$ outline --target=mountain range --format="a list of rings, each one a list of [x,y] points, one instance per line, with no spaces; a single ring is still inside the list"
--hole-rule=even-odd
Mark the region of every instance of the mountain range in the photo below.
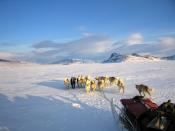
[[[11,60],[3,59],[0,59],[0,63],[25,63],[21,61]]]
[[[134,53],[127,55],[122,54],[114,52],[113,52],[108,59],[100,61],[98,60],[94,60],[72,59],[64,59],[60,60],[50,63],[51,64],[65,64],[63,65],[71,64],[75,64],[92,63],[115,63],[131,61],[153,61],[170,60],[175,60],[175,55],[164,57],[158,57],[151,55],[142,55],[135,53]],[[7,59],[0,59],[0,62],[17,63],[21,63],[21,61],[5,60]]]
[[[162,59],[171,60],[175,60],[175,55],[171,55],[173,56],[163,57],[162,58]]]
[[[13,62],[11,60],[1,59],[0,58],[0,62]]]
[[[64,59],[50,63],[53,64],[66,64],[64,65],[75,63],[79,64],[88,63],[94,63],[97,61],[89,60],[75,59]]]
[[[103,61],[103,63],[115,63],[119,62],[134,61],[159,61],[164,59],[157,57],[150,55],[140,55],[136,53],[134,53],[130,55],[124,55],[117,53],[112,53],[110,57],[108,59]]]
[[[86,63],[117,63],[121,62],[134,61],[155,61],[170,60],[175,60],[175,55],[164,57],[158,57],[151,55],[142,55],[135,53],[129,54],[131,55],[126,55],[118,53],[114,53],[116,52],[112,53],[108,59],[100,61],[89,60],[75,59],[64,59],[51,63],[52,64],[73,64],[77,63],[81,64]]]

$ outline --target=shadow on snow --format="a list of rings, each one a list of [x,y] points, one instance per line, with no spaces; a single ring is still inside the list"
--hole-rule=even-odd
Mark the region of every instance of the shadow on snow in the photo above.
[[[59,100],[54,99],[50,100],[46,98],[39,97],[33,96],[28,96],[26,100],[26,98],[16,97],[15,101],[9,101],[4,95],[0,95],[0,127],[2,130],[4,126],[5,127],[7,128],[11,131],[32,131],[30,130],[37,131],[50,131],[48,130],[55,131],[68,131],[73,130],[80,131],[84,130],[85,131],[105,131],[107,130],[114,131],[116,130],[115,123],[112,116],[111,112],[107,111],[104,111],[103,109],[99,109],[87,105],[78,100],[78,98],[71,102],[76,102],[80,104],[81,108],[78,109],[73,107],[70,103],[65,103]],[[65,97],[64,97],[64,99],[69,99]]]
[[[67,90],[64,86],[64,82],[61,80],[48,80],[50,81],[45,81],[37,83],[36,82],[37,85],[49,87],[57,89],[66,90]]]

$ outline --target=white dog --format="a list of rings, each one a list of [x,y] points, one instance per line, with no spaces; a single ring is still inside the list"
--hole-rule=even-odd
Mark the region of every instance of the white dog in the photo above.
[[[70,79],[66,77],[64,79],[64,83],[65,87],[69,89],[70,87],[71,89]]]

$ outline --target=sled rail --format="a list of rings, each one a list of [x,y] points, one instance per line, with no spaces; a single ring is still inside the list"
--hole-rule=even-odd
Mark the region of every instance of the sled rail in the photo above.
[[[121,116],[124,121],[127,121],[131,130],[132,131],[137,131],[137,130],[132,123],[126,113],[124,113],[123,109],[122,109],[118,106],[115,104],[114,105],[114,100],[112,97],[110,104],[111,102],[111,108],[113,116],[116,122],[118,122],[117,118],[118,119],[121,117],[119,116],[122,115]],[[116,107],[118,109],[121,114],[120,114],[121,115],[119,115],[119,114],[116,110]],[[123,131],[123,128],[122,129]]]

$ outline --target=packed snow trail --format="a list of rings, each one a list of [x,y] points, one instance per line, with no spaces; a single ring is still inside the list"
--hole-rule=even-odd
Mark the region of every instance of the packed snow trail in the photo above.
[[[121,129],[115,122],[111,112],[110,103],[105,99],[103,97],[100,92],[91,93],[90,95],[86,95],[85,89],[68,90],[64,88],[63,81],[64,77],[83,75],[91,75],[92,77],[105,75],[112,76],[120,76],[124,78],[126,86],[126,90],[124,95],[120,95],[117,88],[112,87],[104,90],[109,99],[112,98],[116,99],[115,104],[120,107],[121,106],[119,100],[122,98],[130,98],[138,94],[135,88],[135,84],[139,84],[142,83],[153,87],[157,90],[153,96],[155,98],[155,102],[159,104],[170,99],[174,102],[175,100],[175,76],[174,72],[175,68],[175,62],[129,62],[127,63],[105,64],[83,64],[61,65],[46,65],[24,64],[0,64],[0,130],[15,131],[37,131],[39,130],[46,131],[50,130],[55,131],[68,131],[72,130],[83,131],[108,131],[106,130],[115,131],[120,131]]]

